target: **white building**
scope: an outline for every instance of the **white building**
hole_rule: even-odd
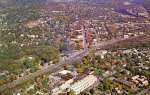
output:
[[[149,85],[148,80],[146,80],[141,83],[145,86]]]
[[[66,89],[71,87],[71,83],[75,82],[74,81],[73,77],[72,79],[70,79],[66,81],[62,81],[61,85],[58,86],[51,90],[52,95],[57,95],[62,92],[66,90]],[[58,74],[61,75],[66,75],[67,73],[71,74],[71,71],[65,70],[60,71]],[[53,79],[58,80],[59,80],[59,79],[59,78],[55,77],[51,76],[51,79],[53,77]],[[62,79],[60,78],[60,79],[60,80]]]
[[[79,35],[78,34],[77,39],[82,40],[83,39],[83,35]]]
[[[71,90],[73,90],[76,95],[83,91],[94,84],[97,80],[97,79],[98,78],[93,75],[90,75],[86,76],[86,77],[82,79],[77,82],[76,82],[71,86]]]
[[[57,95],[62,92],[68,88],[72,87],[69,85],[75,81],[73,79],[69,79],[71,80],[68,80],[62,84],[60,86],[53,89],[52,89],[51,93],[53,94],[51,95]]]
[[[95,55],[100,55],[101,58],[104,59],[104,56],[109,52],[106,50],[102,50],[97,52],[96,51]]]
[[[132,76],[132,80],[135,80],[139,78],[141,76],[137,75],[133,77]]]
[[[124,38],[129,38],[129,35],[124,35]]]
[[[68,73],[69,73],[70,75],[71,71],[65,70],[59,72],[60,75],[64,75]]]

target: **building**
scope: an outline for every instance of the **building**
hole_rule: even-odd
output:
[[[124,35],[124,38],[129,38],[129,36],[128,35]]]
[[[65,70],[61,71],[58,73],[61,75],[66,75],[67,73],[71,73],[71,71]]]
[[[135,76],[134,77],[133,75],[132,80],[135,80],[139,78],[141,76],[137,75]]]
[[[70,88],[71,85],[69,84],[73,83],[74,80],[72,79],[70,79],[64,82],[64,83],[57,87],[51,90],[52,95],[58,95],[58,94],[63,92],[64,91],[68,88]]]
[[[115,78],[114,81],[118,82],[120,84],[125,85],[132,89],[136,88],[136,84],[135,84],[132,82],[130,82],[122,78]]]
[[[97,80],[97,79],[98,78],[93,75],[89,75],[80,80],[76,82],[72,85],[70,89],[74,91],[76,95],[83,91],[94,84]]]
[[[101,58],[104,59],[104,56],[109,52],[106,50],[102,50],[97,52],[96,51],[95,55],[100,55]]]
[[[149,85],[148,80],[146,80],[142,82],[143,86],[148,86]]]
[[[149,85],[149,83],[147,77],[143,76],[135,75],[137,76],[132,77],[132,81],[136,83],[138,86],[143,86],[141,87]]]
[[[150,91],[146,93],[146,95],[150,95]]]
[[[66,91],[66,89],[71,87],[71,85],[74,81],[73,77],[71,76],[71,72],[67,70],[64,70],[57,73],[59,74],[55,76],[51,76],[50,79],[54,79],[50,82],[52,82],[50,85],[52,86],[52,90],[51,91],[52,95],[59,95],[57,94],[64,92],[62,91]]]

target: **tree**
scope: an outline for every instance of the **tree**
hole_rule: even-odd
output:
[[[64,69],[67,70],[69,68],[69,64],[67,63],[65,63]]]
[[[47,88],[48,87],[47,83],[48,85],[49,79],[50,78],[45,78],[42,82],[43,87]]]
[[[113,87],[112,83],[109,87],[109,88],[112,93]]]
[[[30,61],[27,59],[25,59],[25,61],[23,63],[24,68],[28,68],[27,69],[32,67],[33,66],[35,65]]]
[[[103,91],[104,87],[103,84],[100,84],[98,87],[99,90],[102,91]]]
[[[65,93],[60,93],[57,95],[68,95]]]
[[[121,69],[119,65],[119,64],[116,65],[116,69],[119,73]]]
[[[83,71],[83,69],[81,68],[79,68],[76,70],[80,73],[84,72]]]
[[[89,95],[85,92],[82,92],[79,94],[84,95]]]
[[[78,68],[78,63],[74,63],[73,66],[74,68]]]
[[[83,61],[83,63],[87,65],[88,63],[89,65],[90,61],[88,58],[84,58]]]
[[[131,59],[133,58],[127,58],[127,63],[131,65],[135,64],[133,63],[135,62]]]
[[[90,89],[90,91],[88,91],[92,94],[94,94],[95,90],[94,92],[94,89]]]
[[[128,70],[132,69],[131,68],[131,66],[128,62],[125,68]]]
[[[67,49],[67,45],[64,43],[60,43],[59,47],[60,49],[60,51],[66,51]]]
[[[34,68],[31,68],[30,71],[30,73],[34,73],[35,72]]]
[[[48,47],[44,46],[43,47],[39,47],[35,48],[35,51],[39,51],[35,53],[37,54],[35,55],[40,56],[38,57],[42,60],[44,60],[44,62],[48,62],[54,60],[59,57],[60,53],[59,50],[51,46],[46,46]]]
[[[41,79],[38,77],[36,77],[35,80],[38,84],[39,83],[41,82]]]
[[[75,95],[73,90],[71,90],[66,94],[69,95]]]
[[[42,75],[42,77],[44,80],[47,76],[46,75]]]
[[[29,95],[33,95],[35,93],[34,89],[30,89],[28,92]]]
[[[7,95],[13,95],[11,94],[13,93],[8,90],[7,90],[2,94]],[[1,94],[1,93],[0,92],[0,94]]]
[[[24,84],[22,88],[22,92],[24,92],[28,87],[29,86],[27,82],[26,84]]]
[[[104,86],[105,89],[109,89],[110,82],[109,82],[107,78],[105,78],[103,82]]]
[[[99,69],[95,68],[94,71],[94,73],[98,75],[98,73],[99,75],[101,71]]]
[[[122,87],[119,83],[118,88],[120,90],[122,90]]]

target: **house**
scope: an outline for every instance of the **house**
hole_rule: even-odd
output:
[[[147,79],[147,77],[143,76],[135,75],[137,76],[132,77],[132,81],[134,82],[139,86],[145,86],[149,85],[149,83]]]
[[[132,76],[132,80],[135,80],[139,78],[141,76],[137,75],[133,77]]]
[[[139,32],[139,35],[143,35],[145,33],[143,32]]]
[[[83,35],[78,35],[77,38],[78,40],[82,40],[83,39]]]
[[[146,80],[141,83],[145,86],[149,85],[148,80]]]
[[[123,54],[126,54],[124,53],[128,54],[133,52],[132,49],[126,49],[128,50],[123,50]]]
[[[135,84],[132,82],[126,80],[122,78],[116,78],[113,80],[123,85],[125,85],[132,89],[136,88],[136,84]]]
[[[61,71],[58,73],[61,75],[66,75],[67,73],[71,73],[71,71],[65,70]]]
[[[109,71],[107,71],[102,74],[102,75],[106,77],[107,75],[108,77],[111,72]]]
[[[44,93],[39,91],[38,92],[37,90],[36,95],[44,95]]]
[[[146,95],[150,95],[150,91],[146,93]]]
[[[96,51],[95,55],[100,55],[103,60],[104,58],[104,56],[109,52],[106,50],[102,50],[97,52]]]
[[[20,93],[16,92],[14,93],[12,94],[14,95],[22,95]]]
[[[129,38],[129,35],[124,35],[124,38]]]

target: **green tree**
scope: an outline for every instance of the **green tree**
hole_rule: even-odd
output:
[[[119,64],[116,65],[116,69],[119,73],[121,70],[121,69],[119,65]]]
[[[119,83],[118,88],[120,90],[122,90],[122,87]]]
[[[96,93],[95,92],[94,89],[90,89],[89,93],[90,92],[92,94]]]
[[[109,87],[109,88],[112,93],[113,87],[112,83]]]
[[[45,61],[43,62],[48,62],[56,59],[60,56],[60,52],[55,48],[51,46],[46,46],[48,47],[44,46],[42,47],[38,47],[34,50],[38,50],[38,52],[36,52],[36,55],[39,56],[40,59],[43,60]]]
[[[109,89],[110,82],[109,82],[107,78],[105,78],[103,82],[104,86],[105,89]]]
[[[88,94],[84,91],[84,92],[79,93],[82,95],[90,95]]]
[[[30,89],[28,92],[29,95],[33,95],[35,93],[34,89]]]
[[[101,85],[98,85],[98,89],[101,91],[103,91],[104,88],[103,84],[99,84]]]

